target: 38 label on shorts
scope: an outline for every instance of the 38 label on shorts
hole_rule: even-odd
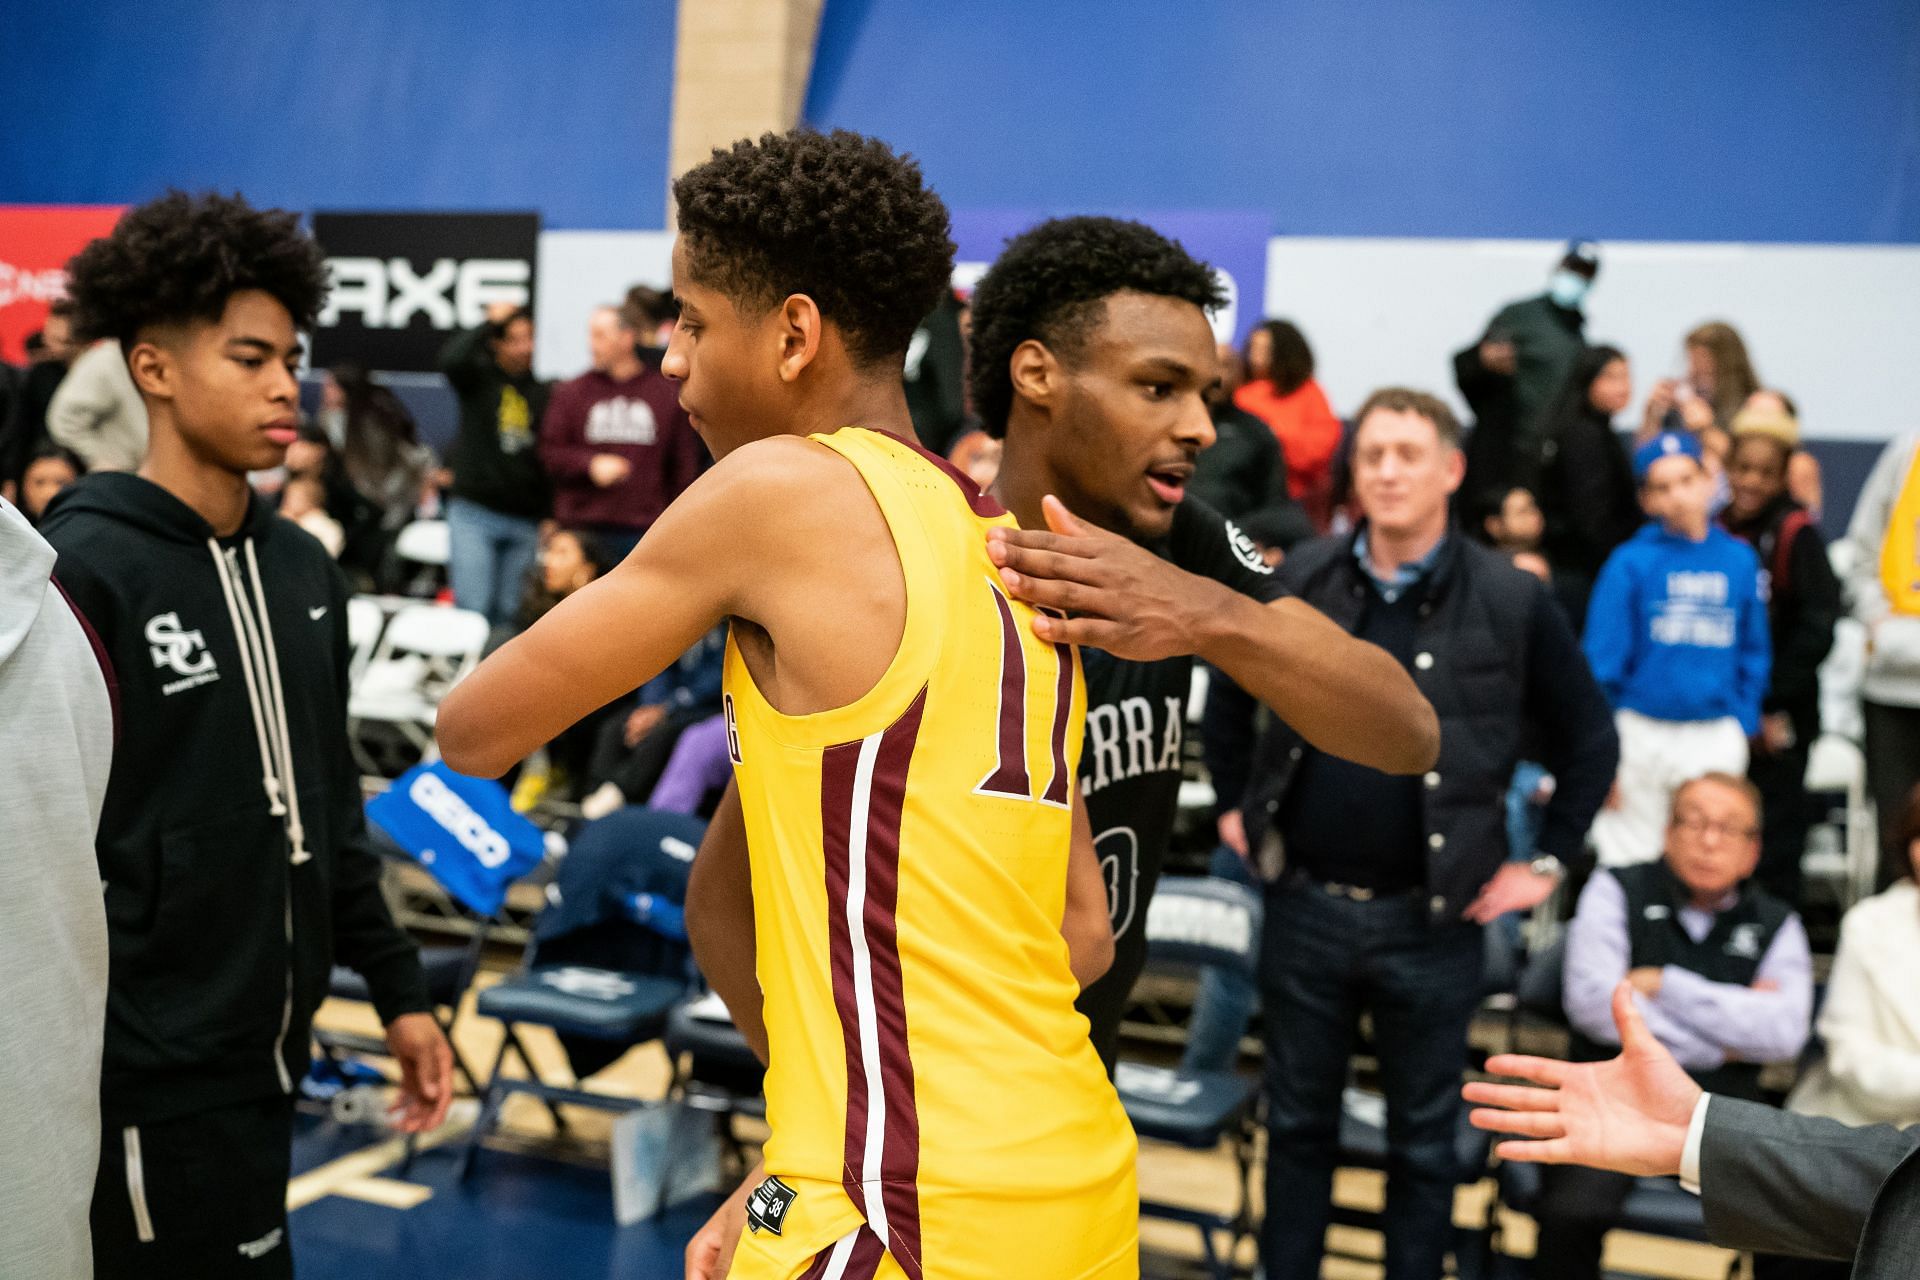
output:
[[[752,1191],[747,1202],[747,1216],[750,1229],[756,1233],[763,1229],[776,1236],[781,1234],[783,1221],[797,1197],[797,1192],[775,1177],[768,1177]]]

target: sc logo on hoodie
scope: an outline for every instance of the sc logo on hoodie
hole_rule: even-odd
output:
[[[162,686],[162,695],[169,695],[218,680],[219,676],[213,656],[206,646],[201,631],[183,629],[177,611],[154,616],[146,625],[145,636],[156,669],[170,669],[181,677]]]

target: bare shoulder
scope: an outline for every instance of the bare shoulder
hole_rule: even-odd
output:
[[[770,499],[811,496],[817,498],[864,487],[856,468],[836,451],[816,441],[799,436],[779,435],[752,442],[733,451],[710,471],[711,478],[723,482],[734,495]]]

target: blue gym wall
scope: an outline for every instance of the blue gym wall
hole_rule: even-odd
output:
[[[540,210],[549,228],[659,228],[664,222],[676,0],[274,0],[266,4],[219,0],[90,0],[6,5],[0,52],[0,203],[124,203],[145,199],[168,187],[240,189],[256,202],[307,211],[317,208]]]
[[[1270,210],[1276,235],[1493,237],[1920,243],[1920,5],[1908,0],[1807,4],[1802,0],[1512,0],[1474,5],[1412,0],[1058,0],[968,0],[828,0],[805,112],[812,123],[877,133],[914,151],[953,207],[1228,208]]]

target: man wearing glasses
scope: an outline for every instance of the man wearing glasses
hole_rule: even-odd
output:
[[[1758,1101],[1762,1066],[1798,1055],[1809,1033],[1813,973],[1806,932],[1794,911],[1750,881],[1760,856],[1761,796],[1746,778],[1712,771],[1683,784],[1675,793],[1660,860],[1595,872],[1582,893],[1567,938],[1562,1001],[1573,1030],[1572,1057],[1591,1062],[1615,1056],[1621,1042],[1610,1011],[1613,991],[1624,978],[1632,986],[1647,1027],[1704,1089],[1719,1095]],[[1535,1273],[1561,1280],[1599,1277],[1602,1242],[1634,1181],[1628,1175],[1574,1166],[1545,1168]]]

